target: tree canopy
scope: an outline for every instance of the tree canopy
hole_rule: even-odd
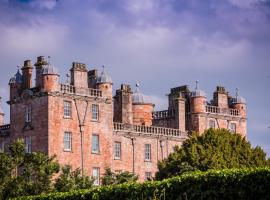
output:
[[[266,155],[260,147],[252,148],[250,143],[244,138],[237,134],[234,134],[225,129],[211,129],[207,130],[201,135],[197,133],[193,133],[190,138],[183,143],[182,147],[175,147],[174,152],[169,155],[169,157],[158,163],[158,171],[155,178],[159,180],[181,174],[188,171],[194,171],[196,170],[205,171],[209,169],[216,169],[237,168],[250,167],[269,166],[270,161],[266,159]]]
[[[119,173],[115,173],[109,168],[107,168],[102,178],[102,183],[103,185],[107,185],[120,184],[128,182],[136,182],[138,180],[138,176],[134,175],[134,174],[127,171]]]

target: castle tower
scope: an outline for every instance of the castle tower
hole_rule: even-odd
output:
[[[217,86],[216,90],[213,95],[214,105],[220,108],[229,108],[228,101],[228,93],[223,86]]]
[[[47,65],[43,67],[42,76],[42,91],[47,92],[51,92],[58,91],[59,89],[59,76],[57,72],[57,69],[50,64],[50,62],[49,61]]]
[[[77,88],[88,88],[88,72],[85,64],[76,62],[73,62],[72,65],[72,67],[70,71],[71,73],[71,85],[75,86]]]
[[[117,122],[127,124],[133,124],[132,102],[132,91],[130,85],[121,84],[121,89],[117,90],[116,89],[116,94],[114,97],[114,121]]]
[[[9,82],[10,90],[10,100],[11,100],[18,96],[20,90],[23,82],[23,80],[22,73],[21,75],[19,68],[17,72],[12,78],[11,78]]]
[[[42,85],[42,79],[43,69],[45,65],[48,65],[47,61],[45,60],[44,56],[41,56],[37,57],[37,62],[35,63],[36,71],[36,82],[35,86],[40,88]]]
[[[236,127],[236,131],[237,133],[241,133],[241,135],[246,136],[247,132],[246,118],[247,118],[246,101],[243,97],[240,96],[238,88],[236,90],[236,97],[233,99],[232,104],[233,108],[237,110],[238,110],[240,117],[241,115],[241,120],[239,122],[238,127]]]
[[[141,92],[139,89],[139,84],[136,84],[136,89],[132,96],[132,102],[133,120],[133,124],[136,125],[142,125],[151,126],[152,124],[152,114],[154,109],[154,105],[151,101],[149,97],[141,93]]]
[[[2,99],[0,96],[0,126],[4,124],[4,113],[2,107]]]
[[[205,121],[199,115],[206,112],[206,93],[202,90],[199,89],[199,83],[200,82],[196,81],[196,85],[195,89],[191,94],[191,103],[190,107],[191,119],[192,123],[191,124],[191,129],[200,133],[204,131],[205,129],[206,124],[202,121]]]
[[[103,70],[100,75],[97,79],[97,89],[101,90],[102,92],[102,96],[106,97],[111,100],[112,100],[112,87],[113,83],[111,77],[106,73],[105,68],[103,65]]]
[[[22,75],[23,79],[22,88],[25,89],[30,89],[32,86],[32,70],[33,68],[31,64],[31,60],[25,60],[24,62],[24,66],[22,68]]]

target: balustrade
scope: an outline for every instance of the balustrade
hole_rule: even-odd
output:
[[[137,133],[153,134],[158,135],[170,136],[177,137],[187,137],[187,135],[185,132],[181,132],[179,129],[175,129],[162,127],[150,126],[134,125],[119,123],[114,122],[114,130],[117,131],[129,131]]]
[[[71,85],[61,84],[60,87],[60,91],[64,93],[75,94],[83,95],[87,96],[98,97],[102,97],[102,91],[97,89],[87,88],[78,88]]]
[[[235,109],[224,108],[220,108],[216,106],[206,106],[206,112],[209,113],[213,113],[227,115],[235,116],[239,116],[239,110]]]

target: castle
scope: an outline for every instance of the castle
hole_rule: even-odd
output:
[[[154,176],[157,169],[157,161],[167,157],[169,153],[173,152],[175,144],[181,146],[182,142],[187,139],[190,132],[195,131],[200,133],[209,128],[226,128],[245,137],[246,133],[246,102],[238,93],[232,98],[223,86],[218,86],[213,95],[213,100],[207,101],[205,92],[199,89],[198,84],[195,89],[191,91],[188,86],[172,88],[168,97],[168,110],[160,111],[154,111],[154,105],[149,97],[143,94],[137,86],[133,92],[129,85],[122,84],[113,97],[113,83],[111,77],[103,70],[100,74],[96,69],[88,70],[85,64],[73,62],[70,71],[70,79],[68,83],[60,84],[57,70],[44,57],[39,56],[35,64],[35,86],[32,85],[33,67],[30,60],[25,60],[22,68],[9,81],[10,97],[8,103],[10,107],[10,124],[3,124],[4,113],[0,108],[0,148],[5,151],[9,143],[19,138],[24,138],[26,152],[40,151],[50,156],[55,155],[60,164],[70,164],[74,169],[79,168],[86,174],[95,177],[95,184],[100,184],[100,178],[104,172],[106,167],[110,167],[114,172],[129,171],[139,175],[140,182]]]

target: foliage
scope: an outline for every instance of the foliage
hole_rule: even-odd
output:
[[[178,200],[182,199],[195,200],[199,199],[203,200],[222,199],[239,199],[237,200],[269,199],[270,195],[270,168],[249,168],[244,169],[210,170],[206,172],[192,172],[184,174],[180,176],[160,181],[156,181],[141,183],[127,183],[118,185],[104,186],[99,187],[87,190],[80,190],[63,193],[54,193],[45,195],[16,198],[18,200],[81,200],[96,200],[101,199],[105,200],[118,199],[142,199],[140,200],[149,199],[155,199]]]
[[[105,171],[104,176],[102,178],[102,184],[105,185],[119,184],[131,182],[136,182],[138,180],[138,176],[134,175],[134,174],[127,171],[119,173],[115,173],[109,168],[108,167]]]
[[[204,132],[201,136],[195,133],[193,133],[190,139],[186,140],[181,148],[176,147],[174,153],[171,153],[168,158],[163,160],[158,163],[158,168],[159,170],[156,175],[156,179],[159,180],[177,175],[183,174],[184,172],[193,171],[197,170],[204,171],[211,169],[220,169],[235,168],[252,167],[269,166],[269,160],[266,160],[266,155],[260,147],[252,148],[250,143],[246,141],[246,139],[237,134],[231,134],[228,130],[224,129],[209,129]]]
[[[76,171],[71,171],[71,166],[67,165],[63,167],[62,166],[61,174],[56,180],[54,185],[56,190],[60,192],[64,192],[77,189],[84,189],[91,188],[93,184],[93,179],[87,176],[81,175],[81,170],[79,169],[74,170]]]
[[[24,144],[22,140],[18,140],[10,145],[9,149],[9,153],[5,153],[1,152],[0,155],[1,164],[0,165],[0,199],[4,199],[17,196],[24,195],[33,195],[45,193],[53,191],[53,186],[51,180],[53,175],[58,172],[59,168],[58,163],[54,161],[55,157],[49,157],[44,154],[40,153],[35,153],[29,154],[25,153]]]

